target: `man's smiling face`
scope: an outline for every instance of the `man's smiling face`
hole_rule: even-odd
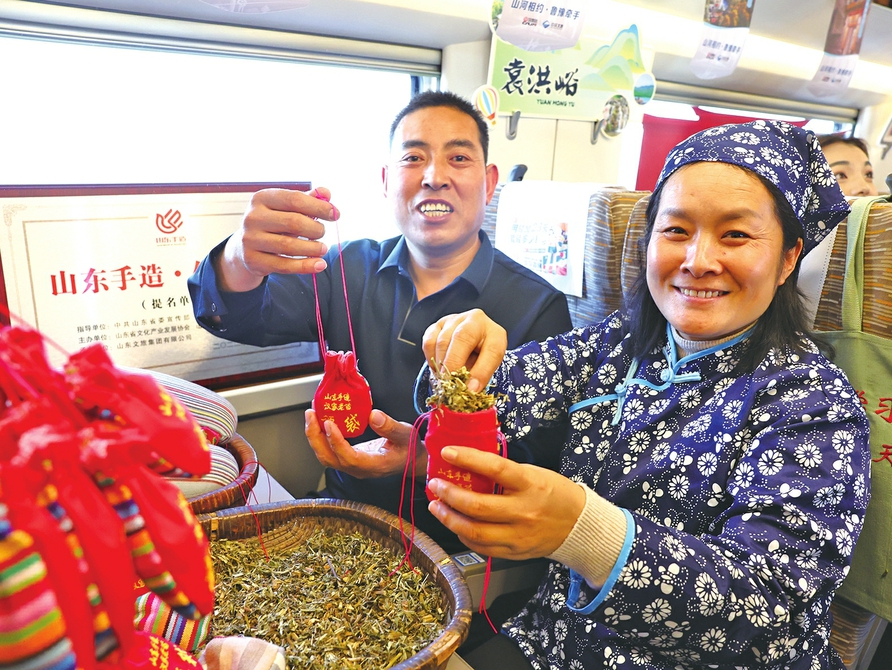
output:
[[[450,256],[477,246],[477,234],[483,222],[486,203],[491,199],[498,177],[495,167],[486,165],[477,125],[467,114],[450,107],[426,107],[408,114],[401,120],[394,133],[389,164],[383,170],[384,189],[393,211],[397,225],[413,251],[432,257]]]

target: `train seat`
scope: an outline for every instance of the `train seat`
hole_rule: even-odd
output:
[[[892,202],[878,201],[871,206],[864,243],[863,328],[865,332],[892,339],[892,263],[888,252],[892,245]],[[846,221],[838,226],[828,264],[814,323],[815,330],[832,331],[842,329],[841,307],[846,254]]]
[[[572,323],[577,327],[600,321],[622,305],[622,293],[619,283],[622,264],[622,255],[627,223],[633,208],[640,199],[649,195],[649,191],[632,191],[620,186],[596,184],[592,186],[586,219],[586,229],[582,296],[567,295]],[[505,184],[499,184],[485,214],[483,228],[494,243],[499,205]],[[512,198],[523,197],[522,190],[527,182],[517,182],[510,185]]]

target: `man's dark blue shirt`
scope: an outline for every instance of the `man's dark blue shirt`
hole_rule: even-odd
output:
[[[509,348],[570,330],[572,326],[565,296],[540,277],[493,248],[486,234],[480,231],[481,246],[469,267],[446,288],[417,302],[409,268],[409,250],[402,236],[379,242],[366,239],[347,242],[341,246],[358,368],[370,385],[374,407],[400,421],[412,423],[417,417],[413,402],[413,382],[425,362],[421,339],[428,326],[446,315],[479,308],[507,330]],[[319,341],[312,275],[269,275],[257,289],[242,293],[220,293],[211,259],[222,251],[225,240],[208,255],[188,282],[196,318],[203,327],[221,338],[258,346],[279,345],[299,341]],[[330,351],[352,350],[338,249],[334,248],[326,255],[327,269],[316,276],[324,334]],[[399,505],[402,475],[362,480],[330,469],[326,470],[326,495],[375,505],[397,514]],[[457,539],[428,512],[423,482],[415,482],[415,524],[450,552],[462,548]],[[557,466],[553,456],[530,444],[510,445],[508,455],[512,460]],[[379,437],[370,429],[353,443]],[[410,509],[407,496],[403,514]]]

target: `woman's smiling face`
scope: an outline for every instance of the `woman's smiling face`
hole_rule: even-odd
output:
[[[714,340],[738,332],[756,321],[768,308],[778,286],[782,285],[793,271],[802,248],[802,241],[788,251],[783,251],[783,232],[772,195],[756,176],[743,168],[719,162],[699,162],[684,166],[669,177],[662,188],[659,205],[647,250],[647,285],[656,305],[667,320],[684,338],[692,340]]]

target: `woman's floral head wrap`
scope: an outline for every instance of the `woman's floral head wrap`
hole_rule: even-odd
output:
[[[698,162],[718,162],[734,164],[756,173],[775,185],[790,203],[803,228],[803,256],[812,250],[849,213],[850,208],[828,164],[813,132],[781,121],[758,120],[748,123],[723,125],[698,132],[680,143],[669,153],[656,185],[655,191],[678,169],[688,164]]]

